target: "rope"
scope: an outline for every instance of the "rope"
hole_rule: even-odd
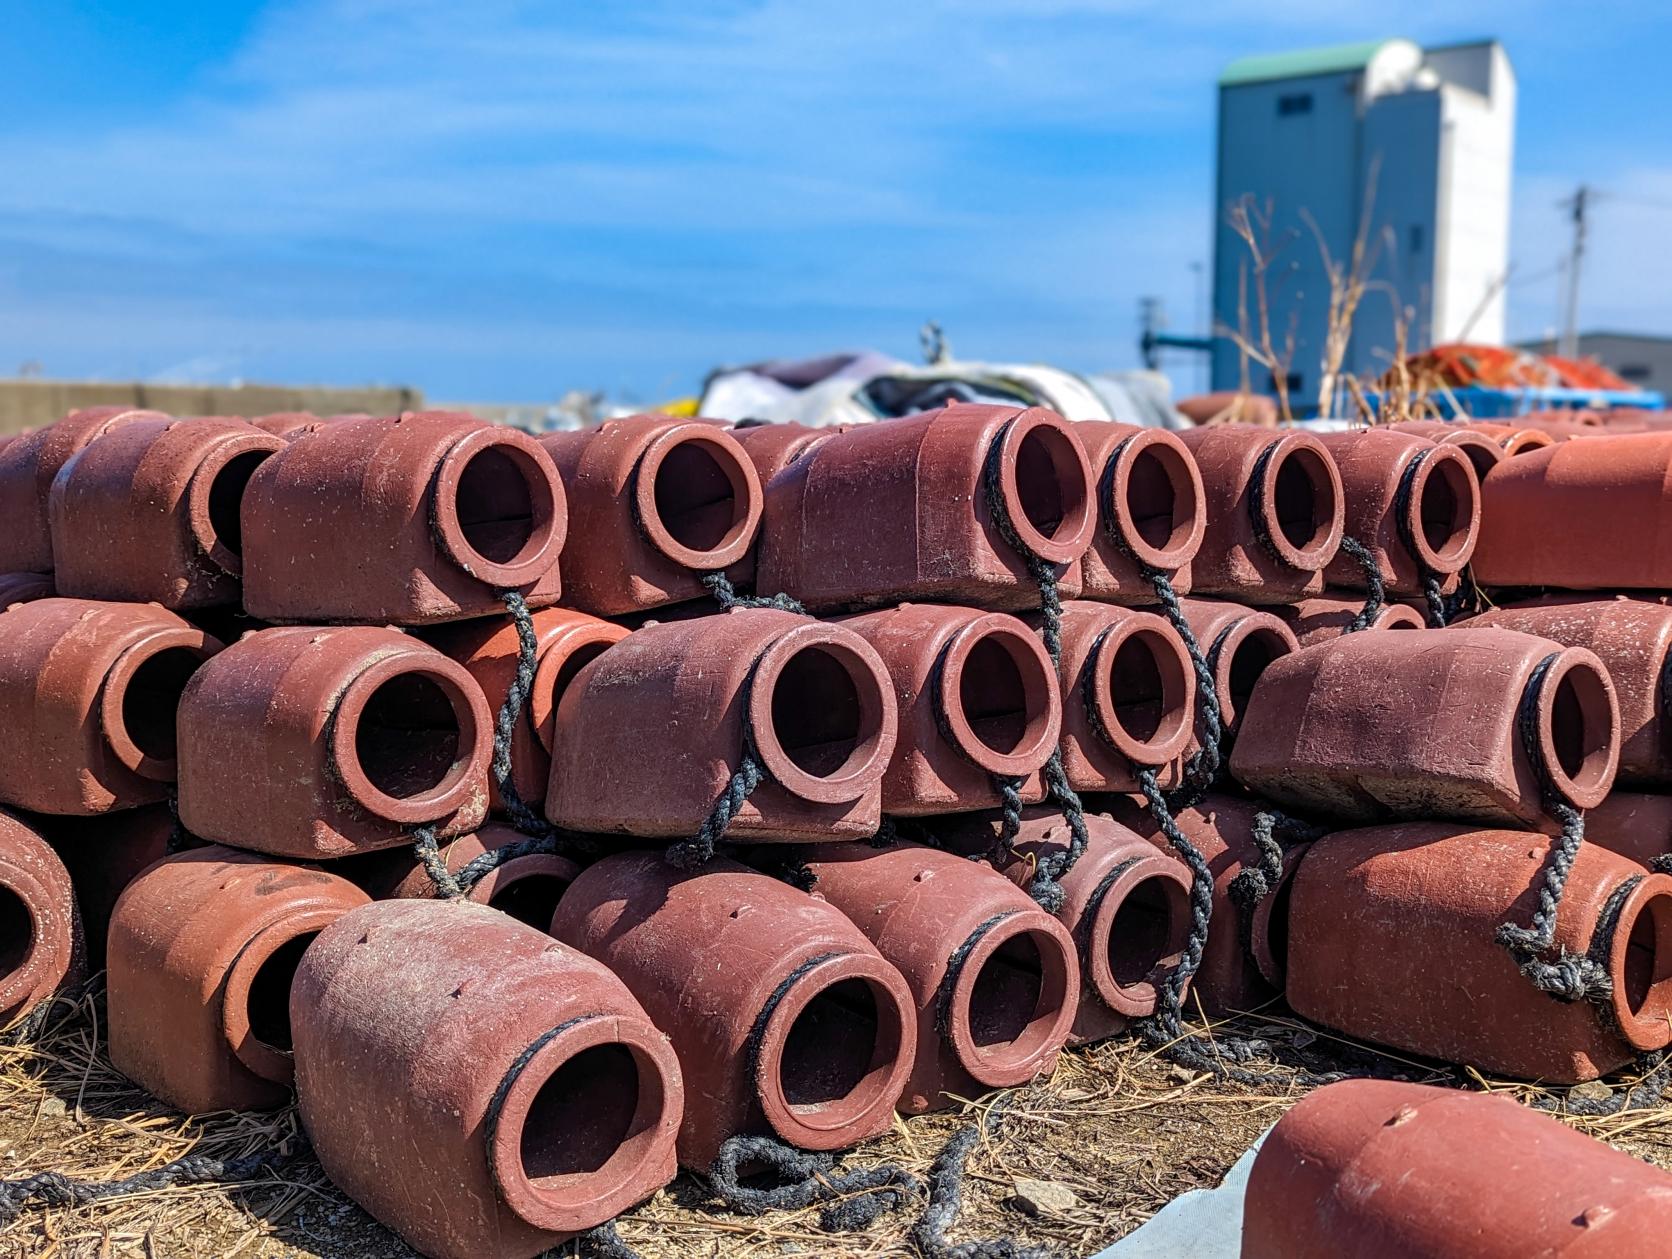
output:
[[[1537,715],[1544,686],[1560,652],[1553,652],[1542,659],[1531,673],[1518,707],[1517,721],[1523,749],[1540,782],[1546,810],[1560,823],[1560,834],[1552,844],[1537,892],[1537,905],[1530,928],[1507,922],[1498,927],[1494,939],[1512,955],[1523,974],[1540,990],[1565,1003],[1582,999],[1605,1002],[1613,992],[1608,970],[1592,958],[1559,949],[1554,961],[1546,957],[1553,946],[1557,917],[1572,867],[1584,840],[1584,817],[1558,791],[1540,752]]]
[[[1403,545],[1412,558],[1418,572],[1427,609],[1427,622],[1430,628],[1444,628],[1448,622],[1448,610],[1442,592],[1443,578],[1423,560],[1417,546],[1411,518],[1410,508],[1417,473],[1429,456],[1438,450],[1439,446],[1429,446],[1419,450],[1405,467],[1396,490],[1394,506],[1396,525]]]
[[[1206,657],[1184,615],[1181,603],[1169,577],[1160,570],[1141,565],[1144,576],[1151,582],[1163,612],[1184,643],[1197,680],[1198,716],[1202,729],[1199,749],[1187,760],[1171,802],[1173,810],[1191,807],[1207,794],[1222,767],[1225,730],[1212,665]]]
[[[1361,565],[1368,594],[1363,607],[1343,630],[1343,634],[1355,633],[1371,628],[1380,614],[1385,604],[1385,589],[1379,566],[1369,549],[1355,538],[1343,536],[1340,549]]]
[[[766,608],[806,615],[806,607],[787,594],[781,593],[770,596],[741,596],[723,572],[717,571],[702,575],[701,581],[719,604],[723,612],[736,608]]]
[[[1004,439],[1015,420],[1007,422],[991,445],[983,470],[983,487],[988,514],[1001,537],[1023,560],[1031,578],[1039,588],[1043,621],[1042,636],[1053,664],[1061,664],[1061,601],[1056,567],[1035,552],[1025,543],[1016,527],[1002,493],[1002,450]]]
[[[911,1231],[911,1238],[926,1259],[1055,1259],[1056,1252],[1040,1247],[1025,1246],[1010,1238],[997,1238],[954,1244],[945,1236],[961,1216],[963,1186],[970,1157],[982,1140],[999,1132],[1009,1101],[1007,1097],[996,1100],[982,1117],[961,1128],[946,1143],[929,1168],[928,1203]]]
[[[780,1210],[798,1210],[817,1203],[829,1203],[820,1214],[820,1228],[827,1232],[847,1232],[866,1228],[888,1210],[899,1208],[922,1192],[922,1184],[902,1167],[887,1164],[835,1174],[833,1154],[800,1150],[767,1135],[738,1134],[724,1142],[708,1174],[711,1185],[726,1206],[752,1216]],[[747,1164],[765,1165],[779,1180],[765,1187],[743,1184],[740,1170]]]
[[[681,870],[693,871],[708,863],[714,857],[717,847],[748,797],[766,778],[765,771],[752,749],[746,747],[741,764],[717,799],[694,837],[674,844],[666,850],[665,859]]]
[[[1296,843],[1314,841],[1327,831],[1275,810],[1264,810],[1256,814],[1252,830],[1252,838],[1259,856],[1256,864],[1247,866],[1229,883],[1228,890],[1233,902],[1249,916],[1281,884],[1287,849]],[[1292,837],[1287,845],[1279,837],[1279,832],[1286,832]]]
[[[522,719],[532,688],[538,660],[538,642],[530,611],[521,593],[513,589],[500,592],[518,636],[519,650],[514,678],[496,716],[491,771],[504,809],[517,829],[528,835],[549,835],[553,828],[521,799],[513,780],[511,755],[514,730]]]
[[[576,1254],[591,1259],[642,1259],[640,1253],[630,1246],[620,1237],[612,1220],[579,1235],[575,1240]]]
[[[40,1173],[27,1177],[0,1181],[0,1231],[12,1225],[25,1208],[35,1203],[43,1207],[78,1206],[110,1198],[143,1193],[179,1186],[217,1183],[228,1184],[248,1180],[260,1172],[279,1166],[297,1156],[299,1149],[274,1149],[236,1159],[219,1158],[200,1154],[188,1154],[165,1165],[116,1180],[96,1181],[74,1178],[55,1172]]]

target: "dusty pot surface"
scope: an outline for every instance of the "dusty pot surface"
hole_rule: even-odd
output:
[[[174,610],[240,603],[242,563],[241,505],[245,489],[260,464],[285,445],[282,439],[238,419],[155,419],[125,423],[90,443],[65,463],[54,481],[48,502],[57,590],[68,596],[134,602],[154,602]]]
[[[1335,595],[1327,594],[1301,600],[1292,606],[1276,608],[1272,611],[1289,625],[1300,647],[1307,647],[1336,638],[1359,616],[1365,604],[1365,596],[1361,594]],[[1367,628],[1377,630],[1425,629],[1425,619],[1413,608],[1402,603],[1384,602]]]
[[[660,415],[640,415],[606,421],[597,428],[547,434],[538,439],[561,473],[569,498],[573,539],[562,558],[566,605],[602,616],[621,615],[705,596],[704,574],[724,571],[733,582],[747,582],[753,574],[753,547],[762,512],[761,484],[751,461],[732,434],[717,422]]]
[[[116,406],[104,406],[75,411],[55,423],[17,435],[0,446],[0,518],[6,519],[7,527],[0,535],[0,571],[50,572],[53,562],[48,508],[49,492],[59,471],[76,452],[101,435],[131,422],[168,419],[159,413]]]
[[[842,911],[905,977],[917,1011],[915,1060],[898,1108],[910,1114],[943,1108],[993,1089],[1017,1086],[1052,1070],[1073,1026],[1081,983],[1077,952],[1068,931],[1008,879],[984,865],[921,845],[901,843],[883,850],[859,845],[820,845],[791,851],[815,874],[814,894]]]
[[[1580,810],[1601,802],[1613,782],[1619,747],[1619,715],[1609,674],[1593,653],[1506,629],[1456,629],[1344,635],[1271,664],[1256,687],[1231,758],[1231,772],[1248,789],[1305,811],[1352,821],[1442,817],[1554,829],[1547,803],[1554,797]]]
[[[1215,792],[1195,806],[1176,812],[1176,824],[1202,855],[1213,877],[1213,905],[1209,934],[1190,991],[1190,1001],[1214,1017],[1255,1010],[1281,994],[1287,957],[1287,891],[1293,875],[1308,846],[1301,843],[1288,848],[1279,885],[1249,914],[1231,894],[1231,883],[1246,869],[1260,865],[1260,853],[1253,836],[1257,815],[1270,807],[1263,802]],[[1118,796],[1103,801],[1115,819],[1170,856],[1174,853],[1150,810],[1136,802]]]
[[[774,479],[766,502],[757,584],[762,591],[788,593],[816,611],[869,607],[922,599],[1009,610],[1039,606],[1039,589],[1019,544],[1062,580],[1091,543],[1096,523],[1091,469],[1073,426],[1051,411],[958,403],[935,411],[853,428],[818,442]]]
[[[1197,594],[1225,596],[1251,603],[1285,603],[1323,590],[1323,570],[1337,553],[1343,530],[1343,487],[1333,459],[1316,435],[1233,423],[1188,430],[1179,435],[1195,459],[1205,492],[1206,530],[1191,567],[1192,590]]]
[[[542,931],[547,930],[559,900],[581,869],[569,858],[553,853],[532,853],[507,859],[473,884],[466,892],[468,900],[491,907]],[[341,861],[333,868],[377,899],[435,899],[439,892],[417,855],[399,847]],[[521,833],[508,826],[491,823],[438,847],[447,870],[456,875],[475,858],[525,839]]]
[[[849,628],[771,609],[740,609],[694,620],[647,624],[580,669],[558,704],[546,811],[553,823],[572,831],[684,838],[695,834],[751,748],[766,776],[733,820],[730,834],[753,841],[871,836],[880,820],[883,775],[896,742],[898,708],[887,670],[874,648]]]
[[[170,853],[169,845],[175,829],[174,817],[166,804],[157,804],[90,817],[37,815],[33,821],[65,867],[72,881],[85,939],[89,972],[106,968],[108,926],[116,903],[127,886],[144,870]],[[187,847],[197,846],[189,837],[184,842]]]
[[[1599,804],[1587,810],[1585,816],[1585,843],[1598,845],[1620,854],[1646,867],[1651,867],[1655,859],[1672,853],[1672,796],[1613,791]]]
[[[1207,522],[1205,490],[1194,459],[1180,437],[1166,430],[1102,421],[1079,421],[1072,426],[1086,448],[1096,487],[1098,526],[1093,543],[1081,561],[1081,598],[1127,604],[1150,604],[1156,599],[1155,588],[1144,572],[1152,569],[1168,576],[1176,593],[1187,593],[1190,587],[1189,564],[1202,542]]]
[[[179,705],[179,811],[182,822],[197,836],[279,856],[333,857],[409,843],[414,827],[433,824],[444,839],[475,829],[486,816],[493,720],[480,689],[465,669],[434,649],[396,630],[365,627],[298,627],[259,631],[243,638],[192,679]]]
[[[81,981],[87,974],[82,928],[70,875],[52,849],[30,826],[8,813],[0,811],[0,917],[6,945],[0,956],[0,1028],[8,1028],[65,988]]]
[[[882,782],[882,812],[907,816],[978,810],[1001,803],[994,775],[1017,779],[1024,801],[1042,801],[1045,791],[1039,772],[1057,745],[1062,725],[1062,704],[1052,663],[1031,627],[1014,616],[962,607],[905,604],[896,608],[845,618],[839,623],[866,641],[886,666],[899,716],[899,735]]]
[[[1672,433],[1652,433],[1565,442],[1509,459],[1489,476],[1482,488],[1482,525],[1474,562],[1475,576],[1482,584],[1511,587],[1545,586],[1575,590],[1663,589],[1672,585],[1672,512],[1665,507],[1672,473]]]
[[[641,1202],[671,1180],[685,1088],[674,1052],[620,980],[591,959],[484,905],[419,900],[380,901],[345,914],[308,949],[290,992],[300,1113],[319,1161],[335,1185],[424,1254],[439,1259],[529,1259]]]
[[[1533,1255],[1581,1259],[1653,1259],[1664,1254],[1672,1217],[1672,1176],[1506,1097],[1388,1081],[1354,1080],[1328,1085],[1300,1101],[1271,1131],[1252,1166],[1245,1198],[1241,1259],[1524,1259]]]
[[[1672,721],[1668,721],[1668,706],[1672,704],[1672,609],[1652,603],[1621,599],[1590,600],[1567,598],[1489,610],[1465,622],[1469,628],[1495,627],[1527,633],[1568,646],[1589,649],[1603,662],[1613,683],[1620,714],[1621,738],[1618,774],[1621,783],[1657,787],[1672,786]]]
[[[1135,768],[1163,766],[1181,756],[1191,744],[1197,695],[1193,668],[1181,637],[1164,618],[1148,612],[1077,600],[1063,605],[1062,650],[1057,676],[1063,700],[1062,762],[1071,787],[1080,792],[1136,792]]]
[[[125,1075],[167,1103],[189,1113],[276,1107],[288,1099],[292,1077],[289,988],[302,954],[317,934],[347,911],[368,902],[364,893],[336,875],[214,845],[171,856],[145,869],[121,894],[110,920],[108,954],[108,1022],[111,1062]]]
[[[1295,1012],[1335,1030],[1395,1048],[1521,1078],[1567,1083],[1593,1079],[1672,1039],[1672,881],[1595,844],[1582,845],[1565,888],[1552,951],[1591,957],[1607,970],[1614,990],[1604,1003],[1556,1001],[1534,986],[1494,935],[1502,922],[1530,926],[1551,844],[1547,837],[1522,831],[1476,830],[1450,823],[1415,822],[1333,833],[1315,843],[1300,864],[1288,894],[1286,995]]]
[[[627,628],[567,609],[549,608],[532,614],[536,644],[536,671],[522,717],[513,728],[511,746],[511,783],[524,802],[537,811],[547,793],[557,703],[580,668],[627,635]],[[482,689],[496,720],[516,677],[520,648],[518,631],[509,617],[492,617],[440,626],[425,635],[427,641],[466,669]],[[505,808],[496,783],[490,783],[490,807],[497,813]]]
[[[557,601],[559,553],[564,544],[567,518],[564,488],[550,459],[532,436],[459,413],[424,412],[331,422],[288,443],[251,476],[243,501],[244,603],[249,614],[273,622],[329,621],[416,625],[502,612],[502,591],[517,590],[533,608]]]
[[[624,853],[605,858],[581,873],[557,908],[551,934],[602,962],[621,978],[672,1042],[689,1085],[678,1149],[682,1164],[706,1171],[729,1137],[766,1132],[802,1149],[840,1149],[887,1130],[910,1067],[917,1021],[907,983],[855,926],[831,906],[771,877],[720,857],[695,874],[678,871],[651,853]]]
[[[1342,480],[1345,507],[1344,533],[1369,549],[1385,589],[1391,595],[1420,595],[1429,576],[1449,589],[1472,554],[1480,521],[1479,482],[1472,463],[1461,448],[1381,427],[1318,435],[1336,464]],[[1363,566],[1350,555],[1338,553],[1325,572],[1331,586],[1355,590],[1368,588]]]
[[[760,485],[764,488],[783,469],[800,458],[818,441],[848,430],[849,426],[811,426],[793,422],[751,425],[746,427],[733,426],[729,431],[748,456],[756,471]]]
[[[1416,435],[1437,443],[1457,446],[1469,460],[1476,474],[1477,481],[1483,481],[1487,474],[1508,456],[1502,446],[1489,435],[1461,422],[1429,420],[1425,421],[1404,421],[1388,426],[1392,431]]]
[[[1065,903],[1053,916],[1068,930],[1077,947],[1082,986],[1068,1044],[1074,1046],[1101,1041],[1124,1030],[1131,1020],[1154,1013],[1159,987],[1179,965],[1190,929],[1190,873],[1182,863],[1158,851],[1154,844],[1108,816],[1086,814],[1087,848],[1061,881]],[[1035,807],[1024,812],[1022,826],[1006,853],[996,858],[997,869],[1022,889],[1030,885],[1040,860],[1066,851],[1072,835],[1060,812]],[[939,843],[965,856],[988,856],[1000,833],[1000,819],[989,815],[942,818],[930,824]]]
[[[47,598],[13,606],[0,615],[0,802],[47,814],[91,815],[165,800],[176,777],[176,707],[192,673],[221,647],[219,642],[156,605]]]

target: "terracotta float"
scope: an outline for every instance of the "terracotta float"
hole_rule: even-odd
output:
[[[1204,486],[1192,455],[1178,436],[1166,430],[1100,421],[1081,421],[1072,426],[1087,450],[1096,489],[1098,527],[1092,544],[1081,562],[1081,599],[1143,605],[1155,602],[1155,585],[1143,574],[1149,569],[1167,576],[1178,595],[1190,590],[1189,564],[1202,542],[1207,523]]]
[[[0,812],[0,927],[4,933],[4,948],[0,955],[0,1028],[9,1028],[63,990],[81,981],[87,974],[83,935],[70,875],[48,844],[29,825],[8,813]]]

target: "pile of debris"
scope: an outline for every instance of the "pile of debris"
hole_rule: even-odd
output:
[[[1327,432],[1227,424],[1174,432],[961,401],[904,419],[821,428],[642,415],[537,438],[458,414],[186,419],[115,409],[81,412],[0,446],[0,886],[0,1010],[24,1035],[90,971],[106,971],[110,1060],[162,1101],[188,1112],[279,1107],[294,1091],[314,1154],[336,1185],[427,1256],[531,1257],[578,1235],[601,1253],[625,1253],[607,1223],[689,1167],[745,1212],[825,1202],[832,1232],[908,1209],[920,1251],[948,1256],[962,1167],[982,1126],[955,1135],[925,1183],[896,1167],[834,1168],[834,1156],[915,1115],[1039,1079],[1067,1052],[1133,1030],[1187,1068],[1258,1086],[1263,1045],[1194,1032],[1185,1011],[1240,1012],[1278,998],[1315,1025],[1401,1052],[1547,1084],[1577,1085],[1632,1066],[1656,1096],[1672,1018],[1672,606],[1671,433],[1504,444],[1466,425]],[[1361,1081],[1321,1091],[1270,1140],[1252,1181],[1247,1254],[1477,1254],[1468,1230],[1376,1252],[1369,1241],[1495,1166],[1494,1142],[1557,1142],[1548,1160],[1514,1164],[1530,1193],[1614,1184],[1607,1150],[1506,1105]],[[0,1214],[231,1173],[186,1158],[114,1187],[44,1174],[4,1183]],[[1391,1195],[1297,1191],[1294,1166],[1337,1181],[1361,1144],[1419,1177]],[[1562,1209],[1521,1215],[1510,1254],[1550,1248],[1592,1217]]]

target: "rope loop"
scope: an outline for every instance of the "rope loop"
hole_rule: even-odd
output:
[[[1385,588],[1379,566],[1369,548],[1352,536],[1343,536],[1340,549],[1358,563],[1362,570],[1368,593],[1363,607],[1341,633],[1348,634],[1363,631],[1372,627],[1385,605]]]
[[[887,1210],[899,1208],[922,1193],[922,1184],[901,1166],[888,1164],[835,1174],[833,1154],[798,1149],[768,1135],[736,1134],[723,1143],[707,1177],[716,1194],[730,1208],[751,1216],[782,1210],[798,1210],[817,1203],[828,1203],[820,1215],[820,1227],[827,1232],[846,1232],[866,1228]],[[741,1171],[746,1165],[769,1170],[777,1177],[777,1183],[765,1187],[744,1184]]]
[[[771,596],[749,595],[740,595],[723,571],[716,571],[702,575],[701,582],[719,604],[722,611],[729,611],[735,608],[766,608],[805,615],[807,609],[798,601],[783,592]]]

